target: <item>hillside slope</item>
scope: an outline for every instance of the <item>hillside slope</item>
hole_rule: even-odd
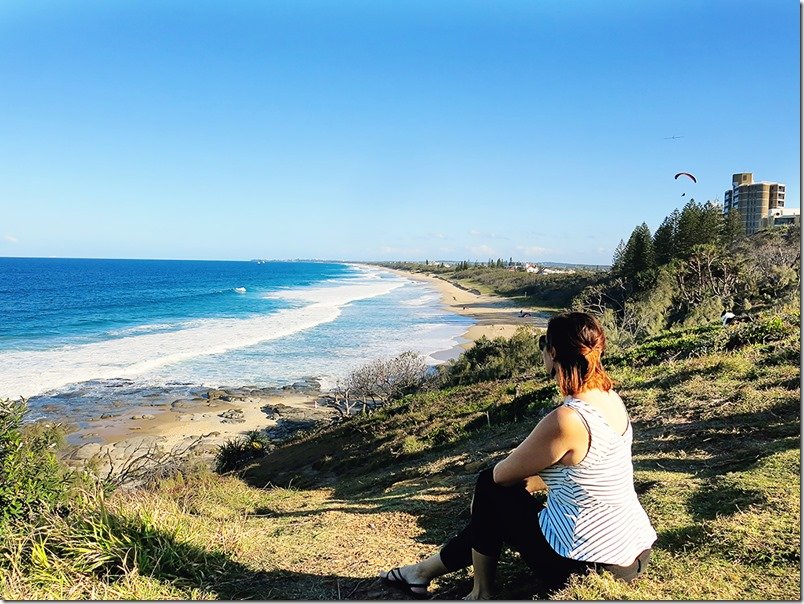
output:
[[[79,598],[117,599],[208,598],[237,599],[400,599],[400,594],[382,587],[376,579],[379,571],[428,555],[465,523],[475,474],[505,456],[558,400],[556,389],[545,377],[480,382],[411,395],[368,416],[361,416],[291,442],[244,469],[240,475],[220,476],[204,471],[160,481],[150,489],[115,492],[97,509],[77,518],[54,519],[48,529],[23,535],[4,551],[0,586],[6,599]],[[789,307],[761,315],[755,323],[667,332],[606,361],[633,418],[636,489],[659,535],[647,575],[629,586],[606,576],[585,576],[557,593],[545,594],[515,555],[505,555],[500,567],[501,599],[800,599],[800,317],[797,308]],[[459,571],[431,585],[435,599],[458,599],[470,590],[470,573]]]

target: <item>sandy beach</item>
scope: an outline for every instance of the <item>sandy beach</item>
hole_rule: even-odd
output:
[[[318,422],[328,422],[334,412],[321,404],[323,393],[302,384],[295,388],[275,389],[246,389],[210,390],[203,396],[159,405],[118,416],[105,414],[78,435],[84,444],[78,444],[68,454],[67,461],[79,467],[93,458],[104,475],[113,466],[119,466],[127,459],[147,451],[173,452],[183,456],[194,455],[211,457],[220,445],[254,430],[269,430],[273,440],[281,440],[295,429]],[[480,337],[510,337],[520,326],[546,327],[547,318],[520,306],[513,300],[471,292],[436,276],[392,270],[406,278],[427,283],[440,293],[446,310],[471,318],[477,322],[467,330],[458,349],[444,352],[442,360],[454,357]]]
[[[145,454],[157,457],[168,452],[184,457],[195,456],[212,457],[220,445],[254,430],[267,430],[272,441],[282,441],[298,429],[312,427],[319,422],[328,423],[333,414],[332,410],[318,404],[321,393],[306,389],[290,388],[280,392],[275,389],[210,389],[205,397],[177,401],[150,409],[149,413],[104,418],[82,432],[89,442],[78,445],[67,453],[66,462],[78,467],[93,459],[102,477],[108,474],[110,469],[119,469],[128,459]]]
[[[528,325],[539,328],[546,328],[548,317],[522,307],[517,301],[501,297],[474,293],[436,276],[393,269],[385,269],[410,279],[425,282],[432,285],[441,293],[444,307],[451,312],[472,318],[477,322],[462,336],[467,340],[461,347],[467,349],[482,336],[489,338],[502,337],[510,338],[519,327]]]

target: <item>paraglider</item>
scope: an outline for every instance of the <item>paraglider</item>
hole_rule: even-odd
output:
[[[680,172],[676,174],[675,173],[674,179],[679,180],[677,179],[681,176],[686,176],[690,178],[694,183],[697,183],[697,179],[693,174],[686,172]]]

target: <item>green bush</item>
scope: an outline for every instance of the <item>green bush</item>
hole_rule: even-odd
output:
[[[614,366],[640,366],[653,365],[678,359],[699,356],[715,351],[718,347],[717,340],[718,333],[722,330],[722,326],[718,323],[696,328],[668,331],[661,334],[647,339],[640,344],[631,347],[618,354],[612,354],[606,359],[607,364]]]
[[[221,473],[226,473],[240,468],[248,461],[264,456],[272,446],[265,432],[254,430],[248,432],[244,437],[227,440],[224,444],[219,446],[216,456],[216,472]]]
[[[517,376],[536,374],[542,367],[542,357],[538,345],[538,335],[526,326],[518,329],[510,339],[499,337],[491,340],[483,336],[476,341],[473,346],[453,362],[442,369],[441,377],[443,386],[470,384],[488,380],[506,379]]]
[[[59,426],[34,425],[23,427],[22,422],[27,407],[25,401],[0,400],[0,533],[12,522],[33,519],[46,510],[55,507],[64,500],[69,480],[68,472],[59,464],[55,452],[63,436]]]
[[[727,351],[753,344],[765,344],[782,340],[789,336],[793,330],[798,330],[800,320],[800,316],[789,315],[786,321],[781,315],[760,316],[752,322],[734,324],[729,328],[723,346]]]
[[[646,339],[639,344],[608,356],[607,362],[613,366],[643,366],[719,352],[731,351],[749,346],[768,345],[789,349],[789,355],[799,356],[800,313],[796,312],[779,313],[772,310],[753,316],[751,321],[724,326],[718,321],[699,327],[667,331],[657,336]]]

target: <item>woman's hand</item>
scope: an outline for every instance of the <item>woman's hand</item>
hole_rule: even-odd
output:
[[[524,480],[525,488],[529,493],[533,493],[537,491],[544,490],[548,488],[539,475],[535,475],[529,477]]]

